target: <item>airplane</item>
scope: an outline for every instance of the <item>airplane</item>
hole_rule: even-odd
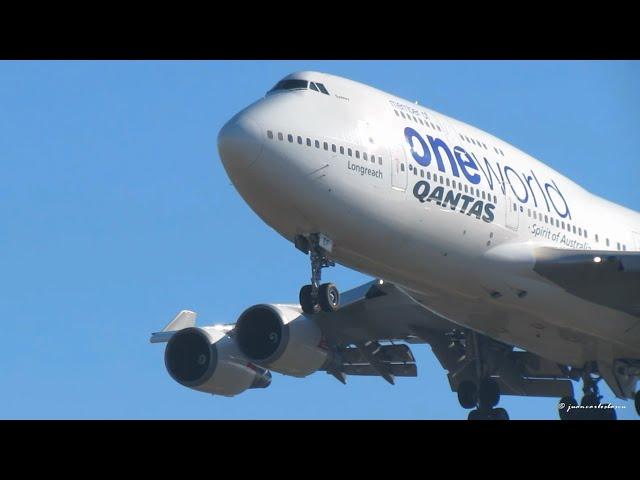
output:
[[[322,370],[345,384],[349,375],[379,376],[393,385],[398,377],[417,377],[417,365],[410,346],[427,343],[445,371],[451,388],[471,420],[509,420],[508,411],[497,406],[502,395],[557,397],[560,420],[616,419],[615,407],[604,401],[597,384],[603,379],[618,399],[634,399],[636,412],[640,415],[640,395],[636,387],[640,376],[640,214],[594,195],[545,164],[487,132],[420,105],[350,79],[312,70],[288,74],[262,97],[231,118],[218,133],[218,150],[224,169],[244,201],[268,225],[310,258],[311,282],[301,287],[298,302],[253,305],[240,314],[235,323],[196,327],[196,313],[184,309],[161,331],[151,335],[151,343],[165,343],[165,367],[172,378],[183,386],[215,395],[233,396],[252,388],[270,386],[273,372],[302,378]],[[331,282],[322,283],[322,270],[338,263],[375,279],[342,294]],[[581,381],[583,396],[578,404],[572,383]]]

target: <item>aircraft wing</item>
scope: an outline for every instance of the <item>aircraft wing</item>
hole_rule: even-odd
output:
[[[401,288],[390,283],[376,280],[341,294],[341,307],[337,312],[315,314],[314,319],[326,335],[328,343],[337,346],[341,363],[327,370],[344,383],[347,375],[379,375],[392,384],[396,376],[417,376],[417,366],[409,344],[429,344],[435,356],[446,371],[453,392],[462,381],[475,379],[476,366],[470,354],[469,334],[454,323],[428,310]],[[491,376],[499,383],[502,394],[509,395],[560,397],[574,394],[568,369],[528,352],[514,351],[513,347],[476,333],[479,340],[487,345],[487,360],[490,364]]]
[[[640,252],[626,252],[571,250],[542,247],[534,250],[535,260],[534,271],[573,295],[597,304],[628,313],[640,318]]]

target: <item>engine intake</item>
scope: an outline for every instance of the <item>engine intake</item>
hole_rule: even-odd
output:
[[[187,387],[204,392],[226,396],[234,396],[250,388],[264,388],[270,385],[271,375],[269,371],[256,365],[251,364],[238,350],[233,340],[222,332],[211,328],[191,327],[175,332],[169,341],[165,350],[165,365],[170,376],[179,383]]]
[[[306,376],[322,368],[331,358],[331,353],[322,343],[323,338],[321,330],[313,320],[300,313],[299,309],[288,305],[259,304],[251,307],[243,312],[236,323],[235,332],[235,337],[239,350],[249,359],[273,370],[285,374],[300,377]]]

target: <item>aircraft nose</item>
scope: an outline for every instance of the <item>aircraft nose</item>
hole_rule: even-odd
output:
[[[254,163],[258,158],[262,150],[263,140],[262,131],[256,120],[246,115],[241,114],[233,118],[223,126],[218,135],[218,150],[223,163],[226,167],[234,169],[243,169],[248,167]]]

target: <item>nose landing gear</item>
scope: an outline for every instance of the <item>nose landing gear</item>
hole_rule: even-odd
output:
[[[304,313],[312,314],[318,311],[333,312],[339,308],[340,296],[337,287],[331,283],[320,284],[322,268],[335,266],[335,262],[329,259],[328,253],[330,253],[332,248],[332,243],[330,239],[324,235],[319,233],[315,233],[305,237],[299,234],[295,239],[295,246],[300,250],[310,255],[311,267],[311,284],[305,285],[301,288],[299,296],[300,304]]]

